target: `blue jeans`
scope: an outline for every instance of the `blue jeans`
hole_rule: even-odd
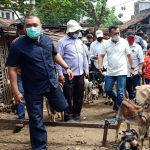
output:
[[[51,84],[50,91],[51,92],[40,94],[36,94],[35,95],[34,90],[32,94],[29,94],[25,89],[25,93],[24,95],[26,102],[27,112],[28,110],[29,121],[30,139],[32,147],[32,150],[46,150],[47,140],[47,133],[45,127],[43,123],[43,96],[45,96],[48,100],[49,103],[56,111],[61,112],[65,110],[68,106],[68,104],[59,86],[56,88],[54,88]]]
[[[150,84],[150,79],[149,78],[145,78],[145,82],[146,84]]]
[[[124,98],[124,95],[126,83],[126,75],[122,75],[120,76],[105,76],[105,85],[104,89],[105,87],[105,92],[110,96],[115,103],[115,110],[118,111],[121,104]],[[117,84],[117,92],[116,94],[113,90],[113,86],[116,80]]]
[[[137,73],[136,75],[134,75],[132,79],[133,83],[133,87],[135,88],[136,86],[140,86],[140,77]]]
[[[24,103],[25,101],[23,97],[23,101],[22,99],[23,103],[17,104],[16,103],[17,114],[19,119],[25,119],[25,114]],[[21,77],[19,74],[17,77],[18,87],[21,94],[24,95],[24,90],[22,84]]]

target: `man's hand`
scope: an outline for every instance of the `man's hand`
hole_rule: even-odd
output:
[[[15,102],[18,104],[22,103],[23,96],[20,92],[18,95],[14,97]]]
[[[87,72],[85,72],[85,77],[88,78],[89,78],[89,73]]]
[[[63,76],[59,76],[58,81],[62,84],[64,84],[65,80],[65,77]]]
[[[141,77],[142,75],[142,70],[140,69],[139,68],[138,73]]]
[[[135,76],[134,75],[134,71],[135,70],[131,69],[130,72],[131,77]]]
[[[21,75],[21,69],[19,67],[17,70],[17,74],[20,75]]]
[[[102,75],[103,73],[103,71],[102,73],[103,69],[102,67],[99,67],[99,71]]]
[[[74,76],[72,71],[69,69],[67,69],[66,72],[68,74],[69,80],[72,80]]]

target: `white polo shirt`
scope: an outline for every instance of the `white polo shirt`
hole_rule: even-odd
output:
[[[133,58],[134,68],[134,75],[138,74],[138,72],[140,64],[144,62],[143,50],[142,50],[141,46],[137,44],[134,42],[135,43],[131,46],[130,46],[132,58]],[[128,77],[130,77],[130,70],[131,68],[128,60],[128,66],[127,64],[128,70],[127,78]]]
[[[91,58],[96,55],[98,55],[99,56],[101,52],[102,46],[106,41],[107,40],[103,40],[103,42],[101,43],[96,40],[97,41],[92,42],[90,46],[90,48]],[[107,66],[107,56],[105,56],[103,62],[103,66],[106,70]],[[98,64],[98,60],[96,60],[92,59],[94,60],[94,64],[97,69],[99,69]]]
[[[110,76],[114,76],[127,75],[127,60],[126,56],[132,53],[131,52],[131,51],[129,46],[126,40],[120,37],[119,41],[116,43],[112,42],[111,39],[107,40],[103,45],[101,50],[101,54],[104,55],[108,54],[107,55],[107,61],[108,63],[106,75]]]

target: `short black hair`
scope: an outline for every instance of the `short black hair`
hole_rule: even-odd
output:
[[[23,30],[24,28],[24,23],[21,23],[17,24],[17,30]]]
[[[135,30],[135,29],[134,25],[131,25],[126,28],[129,29]]]
[[[110,34],[111,32],[112,28],[113,29],[117,30],[115,29],[119,28],[119,27],[115,25],[111,25],[113,26],[110,26],[108,30]]]

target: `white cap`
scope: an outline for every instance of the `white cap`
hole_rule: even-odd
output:
[[[73,32],[74,32],[81,29],[82,28],[75,20],[71,20],[67,22],[67,29],[66,33]]]
[[[80,31],[78,37],[81,38],[82,38],[82,33]]]
[[[97,39],[99,37],[103,37],[103,32],[101,30],[97,30],[96,33],[95,32]]]

